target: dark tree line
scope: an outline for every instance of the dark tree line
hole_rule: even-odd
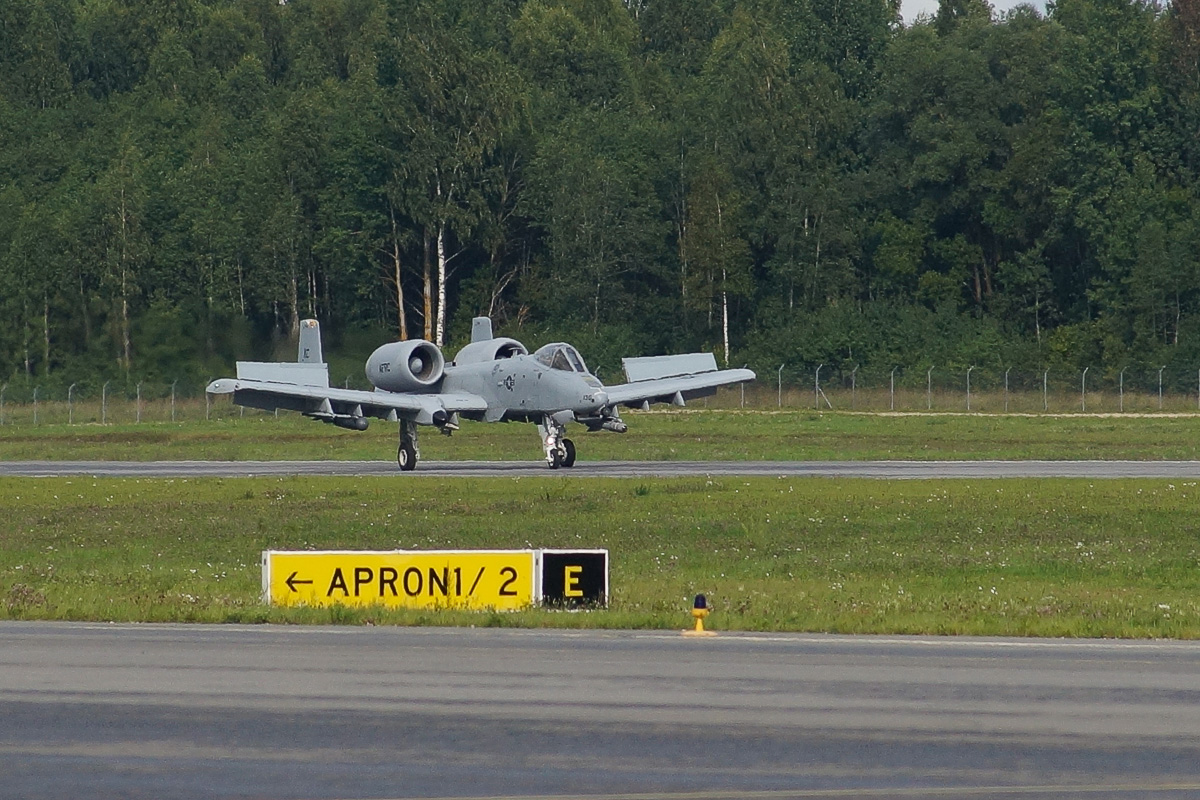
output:
[[[0,16],[0,380],[200,379],[224,371],[233,357],[280,355],[302,317],[318,316],[333,347],[360,349],[390,335],[461,343],[475,314],[490,314],[502,330],[532,342],[569,337],[609,376],[619,355],[705,347],[738,364],[865,366],[1139,367],[1200,364],[1200,0],[1058,0],[1045,17],[1027,6],[999,17],[983,0],[943,0],[936,16],[902,27],[893,0],[202,0],[4,0]]]

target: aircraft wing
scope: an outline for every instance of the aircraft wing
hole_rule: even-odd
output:
[[[644,406],[654,402],[670,402],[676,405],[683,405],[685,400],[713,394],[719,386],[755,380],[755,373],[747,369],[717,370],[714,356],[708,353],[671,356],[623,359],[628,383],[604,387],[612,405]]]
[[[399,393],[380,390],[370,391],[342,389],[320,385],[316,380],[312,384],[237,378],[224,378],[213,381],[205,391],[214,394],[233,394],[235,403],[270,410],[281,408],[328,420],[350,420],[372,417],[394,421],[402,418],[421,424],[444,424],[449,415],[459,412],[485,412],[488,404],[481,396],[465,393]]]

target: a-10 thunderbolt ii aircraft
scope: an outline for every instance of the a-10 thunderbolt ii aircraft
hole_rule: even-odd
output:
[[[232,394],[235,404],[269,410],[286,409],[348,429],[366,430],[370,416],[399,423],[400,437],[397,460],[401,470],[413,470],[419,458],[418,425],[431,425],[448,435],[459,428],[460,418],[492,422],[517,421],[537,423],[550,469],[575,465],[576,445],[565,435],[567,422],[581,423],[589,430],[627,431],[617,407],[647,407],[654,402],[668,402],[681,407],[686,400],[713,394],[718,386],[753,380],[756,375],[748,369],[718,369],[712,353],[622,359],[628,383],[606,387],[589,372],[576,348],[564,343],[547,344],[532,354],[516,339],[493,336],[489,317],[474,318],[471,341],[447,364],[439,347],[425,340],[396,341],[377,348],[367,360],[365,370],[374,392],[330,387],[317,320],[305,320],[301,323],[298,362],[237,362],[237,377],[214,380],[206,389],[211,394]]]

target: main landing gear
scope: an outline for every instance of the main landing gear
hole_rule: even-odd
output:
[[[572,467],[576,460],[576,447],[572,440],[565,437],[566,429],[564,424],[556,421],[549,415],[537,426],[542,437],[547,462],[550,469],[557,469],[561,467]]]
[[[400,420],[400,438],[397,456],[397,462],[401,471],[411,471],[415,468],[419,458],[418,436],[416,423],[405,420]]]

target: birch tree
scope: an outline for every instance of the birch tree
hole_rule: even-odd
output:
[[[421,188],[421,199],[411,208],[436,275],[436,281],[425,280],[425,336],[440,346],[445,345],[449,283],[455,260],[463,253],[479,224],[485,205],[480,182],[517,111],[510,71],[496,53],[473,48],[462,31],[451,24],[438,7],[406,8],[410,13],[394,19],[393,47],[405,57],[394,62],[407,120],[409,149],[401,177]]]

